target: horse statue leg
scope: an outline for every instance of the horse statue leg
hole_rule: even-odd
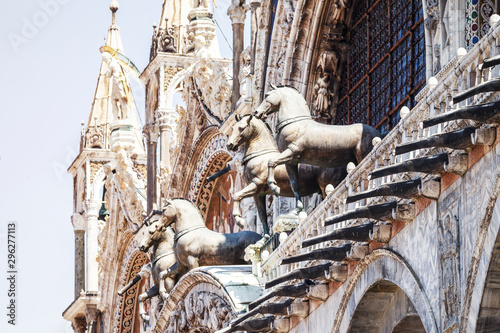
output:
[[[295,211],[297,214],[302,211],[304,206],[303,205],[300,194],[300,189],[298,175],[298,164],[286,164],[286,168],[288,176],[290,181],[291,187],[295,197],[296,203],[296,209]]]
[[[155,296],[159,295],[159,289],[157,285],[155,285],[147,291],[143,293],[138,296],[139,308],[139,314],[141,318],[142,318],[144,322],[149,323],[151,317],[147,315],[144,306],[144,301]]]
[[[167,284],[167,280],[170,280],[170,277],[174,276],[178,273],[180,268],[178,262],[177,262],[159,274],[159,293],[161,297],[165,300],[173,287],[173,283],[168,282],[169,286],[169,288],[166,288]],[[170,284],[171,284],[172,288],[170,288]]]
[[[259,219],[262,224],[263,228],[264,235],[269,235],[269,229],[267,221],[266,199],[266,194],[259,194],[254,196],[254,200],[256,204],[257,208],[258,214]]]
[[[291,148],[287,148],[281,153],[277,157],[271,158],[268,162],[268,175],[267,182],[269,187],[271,191],[274,195],[279,196],[280,194],[280,188],[277,184],[274,174],[275,168],[279,165],[286,164],[294,160],[294,153]]]
[[[244,227],[245,220],[242,218],[240,208],[240,201],[248,197],[253,196],[258,192],[258,187],[256,183],[252,181],[251,183],[240,191],[236,192],[233,196],[233,216],[237,225],[241,228],[243,229]]]

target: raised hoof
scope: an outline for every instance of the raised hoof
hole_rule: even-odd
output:
[[[240,216],[234,216],[235,221],[236,225],[242,229],[244,228],[245,220]]]
[[[271,183],[269,186],[270,189],[273,194],[273,195],[278,196],[280,195],[280,187],[275,184],[276,183]]]

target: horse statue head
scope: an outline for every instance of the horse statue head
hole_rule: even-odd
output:
[[[265,99],[253,113],[254,116],[261,119],[265,119],[269,115],[275,112],[279,109],[281,103],[282,97],[278,88],[274,84],[270,84],[272,89],[265,94]]]
[[[253,133],[253,128],[251,124],[253,117],[252,115],[247,115],[241,116],[237,114],[235,117],[237,122],[233,129],[231,134],[227,142],[226,146],[229,150],[236,151],[242,143],[247,142],[252,137]]]
[[[147,252],[151,246],[167,241],[173,243],[175,233],[172,227],[162,223],[163,215],[159,215],[163,212],[161,211],[154,211],[152,215],[147,219],[141,228],[142,233],[140,241],[138,245],[140,251]]]
[[[291,118],[300,117],[305,117],[309,118],[312,116],[306,101],[300,92],[295,88],[291,86],[282,86],[276,87],[275,85],[271,85],[272,89],[265,94],[265,99],[253,113],[254,116],[261,119],[264,119],[268,116],[278,111],[278,121],[280,121]]]

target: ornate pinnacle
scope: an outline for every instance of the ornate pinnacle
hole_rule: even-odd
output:
[[[110,6],[110,10],[111,10],[113,14],[112,15],[112,23],[113,25],[116,24],[116,12],[117,12],[119,8],[119,4],[117,0],[112,0]]]

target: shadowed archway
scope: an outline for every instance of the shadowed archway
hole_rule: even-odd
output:
[[[357,307],[351,320],[348,331],[350,333],[374,332],[387,333],[402,333],[406,332],[419,333],[425,333],[426,331],[414,306],[403,290],[393,283],[385,280],[381,280],[367,290]]]

